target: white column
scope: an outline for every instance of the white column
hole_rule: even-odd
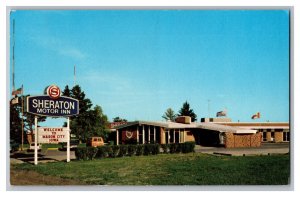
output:
[[[169,133],[167,129],[166,129],[164,133],[165,134],[167,134],[167,138],[165,142],[167,144],[169,144]],[[164,135],[164,137],[165,137],[165,136]]]
[[[139,133],[138,124],[137,127],[137,144],[139,144]]]
[[[185,137],[186,133],[184,128],[183,135],[183,142],[185,142]]]
[[[38,136],[37,125],[38,127],[37,120],[37,116],[35,116],[35,143],[34,158],[34,164],[37,165],[38,163],[38,156],[37,141]]]
[[[142,132],[143,136],[142,134],[143,140],[143,144],[145,144],[145,135],[144,124],[143,126],[143,134]]]
[[[116,130],[116,145],[119,145],[119,132],[120,131]]]
[[[150,125],[148,125],[148,143],[150,143]]]
[[[67,140],[68,138],[67,145],[67,162],[70,162],[70,119],[68,116],[67,121],[67,131],[68,129],[67,134]]]
[[[173,143],[175,143],[175,128],[173,131]]]
[[[156,144],[156,129],[154,125],[154,141]]]

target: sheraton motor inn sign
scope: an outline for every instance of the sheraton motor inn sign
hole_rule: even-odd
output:
[[[38,115],[43,116],[51,116],[56,117],[67,116],[71,116],[75,115],[79,113],[79,101],[70,97],[60,96],[61,92],[58,86],[54,85],[52,85],[47,88],[47,95],[35,96],[31,96],[27,97],[27,112]]]
[[[48,95],[35,96],[31,96],[27,97],[27,112],[35,115],[35,139],[34,160],[34,164],[37,165],[38,163],[38,152],[37,143],[52,143],[67,142],[67,162],[70,162],[70,120],[69,116],[73,116],[79,114],[79,101],[75,99],[69,97],[61,96],[61,91],[58,86],[54,85],[48,86],[45,92]],[[43,116],[58,117],[67,117],[67,127],[38,127],[37,115]]]

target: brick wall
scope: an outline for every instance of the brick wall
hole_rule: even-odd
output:
[[[260,147],[261,145],[262,138],[262,134],[260,131],[259,133],[253,134],[251,136],[251,147]]]
[[[283,140],[283,132],[275,132],[274,134],[274,138],[275,142],[282,142]]]
[[[242,134],[244,135],[234,135],[234,147],[249,147],[251,146],[250,135],[246,134]]]
[[[161,126],[160,131],[160,144],[166,144],[165,137],[164,127],[163,129]]]
[[[186,131],[184,132],[185,138],[185,140],[186,142],[195,141],[195,138],[192,132],[193,131]]]
[[[234,134],[232,133],[225,133],[225,137],[224,142],[225,148],[231,148],[235,147],[234,138]]]
[[[262,137],[261,133],[253,134],[241,134],[225,133],[225,148],[243,147],[259,147],[261,144],[261,137]]]

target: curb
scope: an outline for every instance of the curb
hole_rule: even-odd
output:
[[[213,152],[213,154],[219,155],[232,156],[232,154],[226,153]]]
[[[47,148],[47,150],[58,150],[58,148]]]

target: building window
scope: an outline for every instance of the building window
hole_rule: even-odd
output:
[[[290,141],[290,133],[288,131],[284,131],[283,134],[283,141],[288,142]]]
[[[272,142],[276,139],[273,138],[275,138],[275,134],[274,129],[271,133],[271,140]]]
[[[267,141],[267,132],[262,132],[263,134],[263,141]]]

